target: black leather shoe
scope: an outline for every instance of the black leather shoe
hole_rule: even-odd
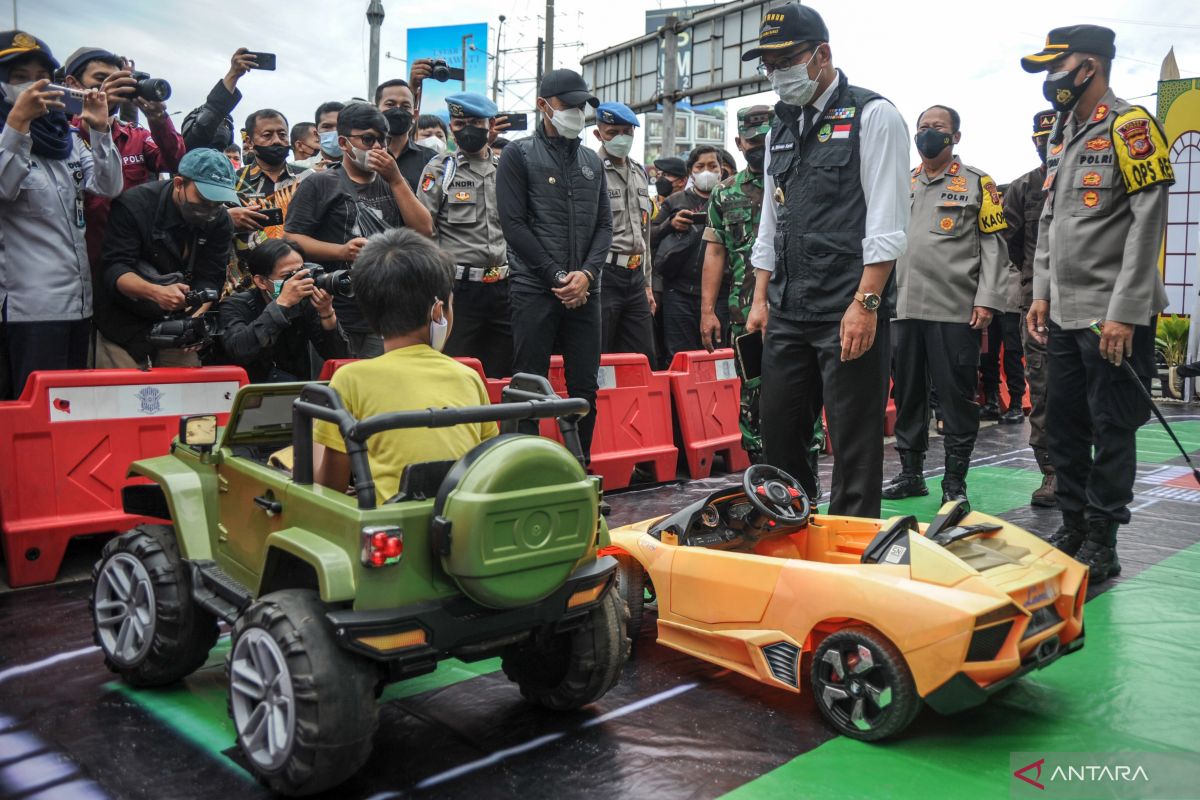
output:
[[[928,488],[922,475],[902,472],[893,479],[892,484],[882,490],[882,498],[890,500],[898,500],[903,498],[928,495]]]
[[[1019,404],[1014,404],[1005,412],[999,417],[999,424],[1021,424],[1025,418],[1023,411]]]
[[[999,398],[998,392],[985,392],[985,403],[980,407],[980,419],[983,421],[997,421],[1000,417]]]
[[[1089,582],[1094,585],[1119,575],[1121,571],[1121,565],[1118,559],[1116,548],[1101,544],[1093,540],[1087,539],[1074,557],[1089,569]]]
[[[1079,552],[1087,537],[1088,533],[1085,528],[1073,523],[1064,522],[1053,535],[1046,539],[1047,543],[1064,553],[1073,557]]]

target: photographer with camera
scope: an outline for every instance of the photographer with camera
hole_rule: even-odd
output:
[[[65,92],[49,83],[51,72],[59,66],[46,44],[21,30],[0,32],[0,341],[0,400],[19,396],[30,373],[36,370],[85,369],[90,348],[93,283],[84,241],[84,190],[111,197],[119,193],[122,179],[120,159],[109,131],[107,103],[104,93],[92,90],[82,97],[82,117],[88,122],[87,144],[80,133],[72,131],[64,110]]]
[[[97,89],[105,93],[108,103],[109,125],[114,143],[121,157],[124,177],[123,191],[156,179],[158,173],[175,171],[185,151],[184,139],[176,130],[168,114],[164,101],[170,97],[171,89],[167,82],[133,70],[125,59],[100,47],[81,47],[72,53],[61,70],[63,85],[75,89],[88,90]],[[85,235],[88,255],[94,271],[99,269],[102,245],[111,203],[111,198],[87,192],[85,196]],[[122,122],[118,114],[121,105],[130,101],[146,116],[148,129],[137,124]],[[88,124],[77,115],[71,122],[86,134]]]
[[[663,280],[662,312],[668,365],[677,352],[703,349],[700,333],[700,308],[703,262],[705,243],[701,237],[706,226],[709,197],[721,180],[721,163],[718,148],[708,145],[699,145],[691,151],[687,160],[687,170],[691,178],[688,187],[669,196],[662,204],[651,225],[651,240],[655,270]],[[715,308],[722,332],[729,328],[727,279]]]
[[[341,168],[313,173],[300,182],[289,205],[284,227],[287,237],[295,240],[311,260],[329,270],[351,269],[368,236],[405,225],[426,236],[432,235],[432,216],[416,198],[387,147],[390,141],[387,121],[377,108],[364,102],[355,102],[340,109],[337,120],[338,145],[343,152]],[[361,358],[373,357],[383,352],[383,340],[371,332],[354,299],[335,297],[335,307],[351,342],[353,356]]]
[[[96,367],[105,368],[142,368],[148,366],[200,366],[198,347],[203,344],[202,317],[223,286],[232,243],[233,226],[224,204],[237,202],[234,171],[227,158],[216,150],[203,148],[186,153],[174,179],[141,185],[124,193],[113,203],[103,249],[101,278],[98,282]],[[168,320],[188,325],[161,326],[152,338],[155,325]],[[180,332],[179,341],[171,342],[163,329]]]
[[[248,48],[241,47],[232,55],[229,69],[226,75],[216,83],[208,95],[204,104],[188,113],[181,126],[184,141],[188,151],[200,148],[212,148],[220,151],[234,142],[234,131],[231,113],[243,97],[237,87],[237,82],[252,69],[259,68],[255,56]]]
[[[337,289],[337,274],[323,272],[319,266],[305,263],[301,249],[291,240],[269,239],[250,253],[247,262],[254,287],[227,297],[218,307],[224,352],[233,363],[244,367],[252,383],[303,381],[313,379],[308,349],[310,343],[322,359],[348,358],[350,354],[349,340],[339,324],[333,306],[334,295],[320,286]]]

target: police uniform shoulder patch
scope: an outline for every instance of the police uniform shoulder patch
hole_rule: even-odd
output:
[[[423,174],[420,185],[420,189],[424,192],[429,192],[436,184],[436,177],[431,173],[427,172]]]
[[[996,233],[1007,229],[1007,224],[1003,212],[1001,195],[994,181],[988,175],[983,174],[980,179],[980,185],[982,189],[978,222],[980,231],[987,234]]]
[[[1131,194],[1154,185],[1163,184],[1170,185],[1174,183],[1174,175],[1163,133],[1158,123],[1146,110],[1136,106],[1124,113],[1117,115],[1112,124],[1112,140],[1117,157],[1117,162],[1125,183],[1127,193]]]

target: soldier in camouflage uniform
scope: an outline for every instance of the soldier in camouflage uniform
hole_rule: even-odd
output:
[[[763,184],[762,171],[766,137],[770,130],[773,114],[769,106],[760,105],[742,109],[737,113],[738,133],[737,143],[749,166],[725,180],[713,192],[709,202],[707,226],[702,236],[706,243],[701,302],[701,340],[710,352],[721,343],[721,325],[714,309],[728,268],[730,283],[728,299],[730,319],[729,344],[745,333],[745,324],[753,299],[755,282],[752,268],[748,270],[748,261],[757,231],[763,202]],[[740,424],[743,447],[754,463],[760,461],[762,449],[759,415],[760,377],[746,379],[738,363],[739,376],[742,380]],[[824,434],[819,418],[815,428],[811,457],[816,475],[815,456],[824,449]]]

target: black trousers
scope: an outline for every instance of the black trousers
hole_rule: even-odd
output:
[[[581,420],[579,427],[580,438],[585,456],[589,455],[595,423],[596,394],[601,348],[601,300],[596,292],[590,295],[587,303],[576,309],[567,309],[557,297],[551,294],[517,291],[510,294],[514,352],[513,373],[523,372],[547,376],[552,352],[562,352],[568,396],[586,399],[591,407],[590,413]],[[518,428],[524,433],[537,434],[537,422],[525,421]]]
[[[677,352],[703,350],[699,326],[700,321],[701,299],[700,295],[687,293],[668,287],[663,294],[663,324],[668,367]],[[728,333],[730,322],[727,291],[722,290],[716,302],[715,311],[721,325],[721,342],[728,342]]]
[[[646,295],[644,274],[640,268],[630,269],[613,265],[605,265],[602,283],[603,289],[601,296],[602,320],[602,353],[644,353],[652,368],[656,368],[656,359],[652,316]]]
[[[20,322],[0,322],[0,347],[5,351],[0,356],[0,363],[7,363],[7,372],[0,384],[7,386],[7,394],[0,395],[0,399],[15,399],[20,397],[29,375],[35,371],[66,370],[81,370],[87,368],[91,344],[91,318],[79,320]]]
[[[873,347],[857,360],[841,362],[840,322],[795,322],[772,315],[768,324],[764,344],[760,409],[765,462],[796,476],[810,496],[815,495],[816,483],[807,456],[817,418],[824,404],[835,459],[829,510],[833,514],[878,518],[881,504],[884,422],[890,349],[888,319],[879,318]]]
[[[1023,315],[1017,312],[1004,312],[994,316],[988,328],[988,351],[981,352],[979,370],[985,392],[998,392],[1000,381],[1000,352],[1003,347],[1003,359],[1004,373],[1012,407],[1020,408],[1026,392],[1025,370],[1022,360],[1024,354],[1022,340]]]
[[[1053,380],[1049,382],[1047,401],[1047,444],[1057,475],[1056,494],[1063,513],[1085,513],[1088,518],[1128,524],[1136,470],[1136,430],[1149,419],[1150,405],[1125,367],[1115,367],[1100,356],[1098,336],[1088,329],[1066,331],[1051,322],[1047,350]],[[1135,326],[1131,362],[1144,387],[1148,388],[1155,369],[1154,340],[1155,320],[1144,326]]]
[[[488,283],[459,280],[455,284],[453,306],[453,326],[443,352],[452,357],[472,357],[481,360],[486,375],[490,378],[503,378],[511,376],[513,360],[513,338],[508,280]]]
[[[979,428],[979,412],[976,400],[976,382],[982,332],[972,330],[968,324],[906,319],[893,322],[896,342],[894,389],[897,411],[896,432],[896,450],[924,452],[928,449],[928,432],[931,387],[936,392],[940,415],[943,420],[944,445],[946,453],[970,457]]]

